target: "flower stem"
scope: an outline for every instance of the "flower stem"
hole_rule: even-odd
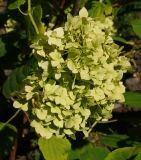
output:
[[[21,110],[17,110],[15,114],[9,119],[8,119],[0,129],[1,130],[10,122],[18,115]]]
[[[37,34],[39,34],[39,30],[32,15],[31,6],[31,0],[28,0],[28,14],[32,24]]]
[[[94,127],[94,125],[95,127],[98,122],[99,121],[97,121],[95,121],[92,125],[90,129],[88,131],[88,136],[89,134],[92,130]]]

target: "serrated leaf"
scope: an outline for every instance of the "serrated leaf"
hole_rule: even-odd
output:
[[[96,17],[101,19],[102,21],[103,19],[105,16],[104,17],[104,12],[103,7],[104,9],[104,4],[100,2],[95,2],[94,0],[92,8],[89,10],[89,14],[90,16],[95,18]]]
[[[141,153],[141,147],[123,147],[125,148],[120,148],[115,150],[108,154],[108,156],[103,160],[128,160],[134,156],[135,156],[139,153]]]
[[[137,107],[141,108],[141,93],[131,92],[126,92],[125,94],[124,92],[125,102],[124,103],[132,107]]]
[[[2,38],[0,38],[0,57],[4,56],[6,53],[5,43],[2,41]]]
[[[136,19],[131,22],[131,23],[133,30],[137,36],[141,38],[141,19]]]
[[[15,9],[19,8],[21,5],[25,4],[26,0],[15,0],[13,3],[9,4],[8,9],[12,10]]]
[[[49,139],[40,138],[38,142],[39,146],[40,149],[45,159],[46,160],[67,160],[68,154],[71,148],[71,146],[70,142],[66,139],[60,138],[58,138],[54,136]]]

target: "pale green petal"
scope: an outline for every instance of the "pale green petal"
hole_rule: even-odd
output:
[[[42,109],[35,109],[35,112],[37,116],[40,120],[45,120],[47,116],[47,110],[40,108]]]
[[[22,106],[22,104],[17,101],[14,101],[13,106],[15,108],[16,108],[20,109]]]
[[[67,67],[74,73],[78,73],[78,71],[76,67],[76,66],[72,60],[68,60],[67,63]]]
[[[34,92],[30,92],[26,94],[26,100],[30,100],[34,94]]]
[[[62,38],[64,37],[64,31],[62,27],[60,27],[53,30],[57,33],[57,37]]]
[[[35,87],[29,86],[26,85],[25,88],[26,93],[27,92],[31,92],[34,88]]]
[[[64,133],[68,135],[72,135],[74,133],[69,129],[64,129]]]
[[[62,128],[63,128],[63,121],[62,120],[58,120],[57,118],[53,120],[53,122],[57,127]]]
[[[22,105],[21,109],[24,111],[28,111],[28,103],[24,103],[26,104]]]
[[[79,16],[82,17],[88,17],[88,10],[87,12],[86,8],[83,7],[79,12]]]

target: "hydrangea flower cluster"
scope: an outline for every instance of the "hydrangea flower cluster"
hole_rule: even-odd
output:
[[[113,42],[112,36],[114,32],[112,18],[108,17],[102,22],[89,17],[86,9],[82,8],[79,13],[79,16],[72,17],[70,14],[64,26],[45,32],[44,37],[39,40],[36,44],[32,45],[33,49],[33,54],[37,56],[38,60],[38,65],[34,73],[28,77],[29,82],[25,87],[19,99],[14,102],[13,106],[29,112],[29,114],[31,121],[31,126],[35,128],[36,132],[47,139],[54,135],[62,137],[66,135],[70,136],[75,134],[76,131],[82,131],[87,137],[91,126],[88,122],[89,120],[93,123],[102,120],[107,120],[111,117],[111,113],[115,102],[123,102],[124,98],[123,94],[126,90],[121,81],[124,73],[130,68],[129,60],[124,56],[120,56],[121,48]]]

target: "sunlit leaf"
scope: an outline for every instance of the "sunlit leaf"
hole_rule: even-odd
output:
[[[46,160],[67,160],[68,155],[71,148],[70,142],[66,139],[60,138],[58,138],[54,136],[52,138],[48,139],[40,138],[38,142],[39,146],[40,149],[45,159]]]

